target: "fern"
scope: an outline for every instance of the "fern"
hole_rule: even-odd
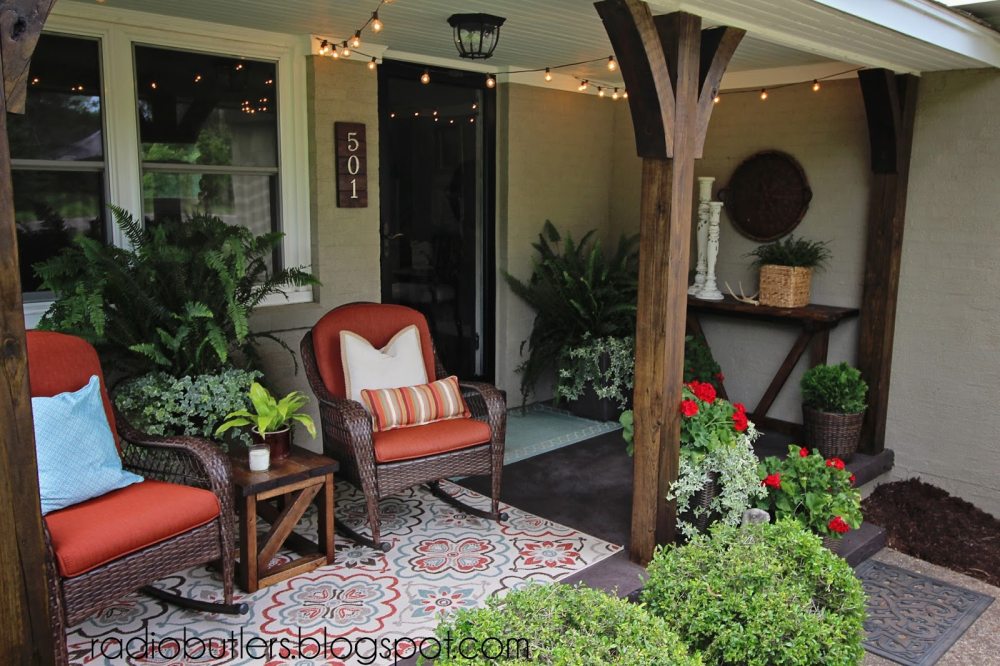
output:
[[[270,271],[267,263],[284,236],[278,232],[256,236],[246,228],[228,225],[216,217],[198,214],[183,220],[141,222],[123,209],[112,206],[112,213],[130,248],[110,247],[81,235],[69,248],[35,268],[45,289],[53,291],[57,299],[39,326],[74,333],[91,341],[127,375],[139,375],[156,369],[177,377],[213,373],[235,364],[252,367],[258,358],[253,343],[262,336],[249,330],[250,313],[268,296],[288,287],[318,283],[303,267]]]

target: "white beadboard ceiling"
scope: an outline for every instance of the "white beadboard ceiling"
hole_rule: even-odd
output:
[[[727,24],[745,28],[749,31],[728,69],[738,81],[751,81],[745,74],[760,70],[806,71],[813,66],[835,71],[837,61],[850,66],[877,66],[912,72],[985,66],[982,61],[875,23],[868,22],[827,4],[839,4],[834,0],[648,0],[654,14],[683,10],[705,16],[705,26]],[[591,0],[395,0],[379,10],[386,29],[375,35],[366,30],[364,40],[387,47],[386,58],[395,54],[458,61],[446,18],[456,12],[485,12],[507,17],[498,47],[489,68],[534,68],[610,55],[611,46]],[[276,32],[347,38],[368,19],[377,2],[368,0],[107,0],[101,6],[162,14]],[[602,64],[566,69],[564,73],[616,84],[621,79]],[[879,2],[940,7],[929,0],[854,0],[859,3]],[[947,12],[959,22],[984,32],[988,29],[954,12]],[[60,4],[93,4],[95,0],[58,0]],[[1000,54],[1000,34],[996,51]]]

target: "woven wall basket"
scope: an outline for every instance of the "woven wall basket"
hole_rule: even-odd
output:
[[[806,306],[809,302],[812,272],[812,268],[794,267],[767,264],[760,267],[760,302],[764,305],[789,308]]]

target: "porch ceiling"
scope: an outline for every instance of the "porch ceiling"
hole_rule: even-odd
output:
[[[914,72],[1000,65],[1000,34],[929,0],[873,0],[862,3],[846,0],[648,0],[655,14],[683,10],[703,16],[707,25],[726,24],[749,30],[728,70],[734,74],[724,84],[753,84],[749,72],[824,67],[827,74],[837,62]],[[501,73],[507,68],[532,68],[600,57],[613,51],[591,0],[549,0],[531,3],[518,0],[396,0],[380,10],[386,29],[374,38],[369,31],[365,37],[386,47],[385,57],[457,61],[446,19],[451,13],[483,11],[507,17],[499,47],[487,67]],[[211,0],[106,0],[102,7],[140,11],[291,34],[315,34],[344,40],[363,24],[377,4],[374,0]],[[621,79],[599,64],[564,72],[616,84]],[[59,0],[56,10],[70,6],[93,5],[93,0]],[[867,15],[860,17],[851,5],[868,7]],[[899,25],[886,27],[885,12]]]

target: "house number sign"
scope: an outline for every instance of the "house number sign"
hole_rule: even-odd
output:
[[[367,150],[365,125],[361,123],[337,122],[335,126],[335,144],[337,189],[338,195],[338,207],[368,207],[367,181]]]

